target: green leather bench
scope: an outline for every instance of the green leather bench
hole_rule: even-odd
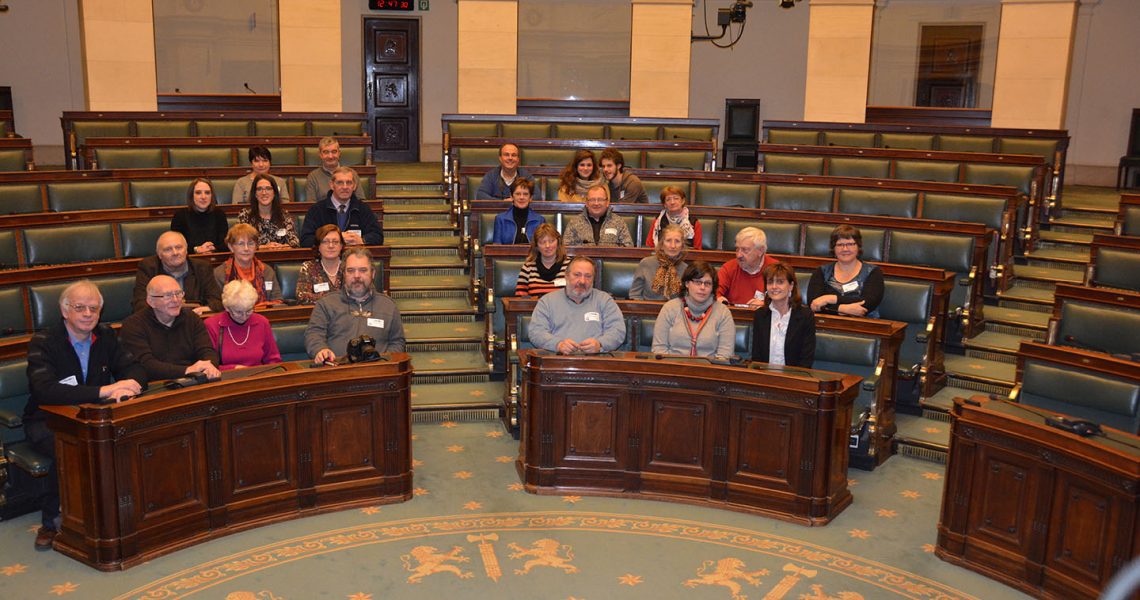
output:
[[[822,132],[822,145],[831,146],[860,147],[876,147],[877,143],[876,134],[872,132],[862,132],[828,131],[826,130]]]
[[[644,151],[644,167],[651,169],[678,169],[702,171],[706,169],[708,156],[704,151],[663,150]]]
[[[696,181],[692,203],[704,206],[721,206],[751,208],[760,208],[761,185],[749,183],[714,182],[702,181]],[[657,197],[652,197],[651,202],[657,201]]]
[[[167,148],[168,163],[171,168],[216,167],[228,167],[237,165],[234,150],[229,148]]]
[[[287,301],[296,301],[296,288],[302,263],[298,262],[290,262],[288,263],[276,263],[272,266],[276,272],[281,288],[283,299]]]
[[[365,134],[363,122],[357,121],[338,121],[312,120],[309,124],[310,131],[308,135],[315,136],[360,136]],[[348,164],[357,164],[355,163],[345,163]]]
[[[0,172],[15,172],[27,170],[27,156],[25,150],[21,149],[4,149],[0,151]]]
[[[356,166],[369,164],[366,148],[357,146],[349,147],[340,147],[341,153],[340,164],[348,166]],[[303,164],[316,167],[322,164],[318,147],[303,147]]]
[[[552,125],[545,123],[501,123],[502,134],[501,138],[510,139],[543,139],[551,137]]]
[[[249,121],[233,120],[199,120],[195,122],[195,132],[197,136],[204,137],[246,137],[252,135],[252,125]]]
[[[890,177],[890,160],[873,158],[856,158],[832,157],[827,161],[828,165],[827,174],[831,176],[850,177],[857,177],[883,179]]]
[[[646,125],[608,125],[607,138],[617,140],[651,140],[660,139],[659,130],[658,126]]]
[[[598,124],[569,124],[557,123],[553,125],[553,137],[563,139],[604,139],[604,125]]]
[[[775,129],[767,130],[767,143],[774,144],[797,145],[819,145],[820,132],[813,130]]]
[[[0,337],[5,337],[13,335],[21,335],[28,329],[28,325],[24,309],[25,305],[22,288],[15,287],[0,289]]]
[[[278,137],[301,136],[307,135],[305,121],[295,121],[275,119],[273,120],[253,120],[254,135],[261,137]]]
[[[822,187],[791,185],[765,184],[764,190],[763,208],[778,210],[790,210],[832,213],[835,193],[835,189],[831,187]]]
[[[974,272],[975,237],[904,231],[894,231],[890,233],[889,250],[885,260],[891,263],[931,267],[954,272],[956,283],[950,294],[949,317],[969,317],[969,311],[983,310],[981,306],[974,306],[978,293],[974,286],[985,274]],[[963,336],[958,328],[959,318],[952,318],[949,323],[953,326],[947,334],[956,342]]]
[[[28,266],[34,266],[106,260],[116,257],[112,224],[92,224],[28,229],[23,232],[24,253]],[[76,240],[83,240],[82,244],[75,243]]]
[[[573,159],[575,151],[567,149],[524,148],[521,152],[520,162],[525,167],[554,167],[561,168],[568,164]],[[495,165],[498,165],[498,152],[495,148]],[[463,148],[461,151],[461,164],[468,164],[463,162],[462,156]]]
[[[155,148],[95,148],[93,154],[93,163],[92,168],[109,169],[161,168],[165,166],[163,162],[163,150]]]
[[[172,120],[150,121],[139,120],[134,123],[136,136],[139,137],[190,137],[192,134],[192,122],[189,120]]]
[[[887,216],[909,218],[918,218],[918,192],[909,192],[866,189],[854,189],[840,188],[838,196],[837,213]]]
[[[722,244],[722,250],[735,251],[735,241],[737,233],[746,227],[756,227],[764,231],[767,241],[767,252],[774,254],[784,254],[797,255],[801,254],[802,230],[800,223],[793,223],[772,221],[725,219],[723,223]]]
[[[175,179],[171,180],[131,180],[128,184],[128,198],[130,206],[139,208],[185,206],[187,201],[187,193],[192,179]],[[232,189],[232,184],[224,195],[215,183],[215,191],[220,199],[223,195],[229,197],[228,191]]]
[[[896,160],[895,165],[894,178],[903,180],[954,183],[959,181],[960,164],[953,162],[916,161],[908,160]]]
[[[44,198],[39,184],[6,184],[0,186],[0,214],[34,213],[44,211]]]
[[[47,198],[49,211],[56,212],[64,212],[88,210],[100,210],[124,208],[125,202],[124,191],[122,183],[115,181],[87,181],[83,182],[64,182],[47,184]]]
[[[0,269],[11,269],[16,268],[20,265],[17,240],[15,231],[8,230],[6,231],[0,231]]]
[[[121,257],[126,258],[144,258],[155,254],[157,241],[162,234],[170,230],[170,220],[144,221],[118,223],[120,237]]]
[[[598,288],[607,292],[616,299],[629,299],[629,293],[639,261],[631,260],[606,258],[595,261],[597,265],[595,280]]]
[[[1140,254],[1133,250],[1114,248],[1099,248],[1096,253],[1095,266],[1089,279],[1090,284],[1099,287],[1115,288],[1134,291],[1140,291]]]
[[[1111,354],[1122,354],[1129,361],[1134,356],[1140,358],[1140,305],[1136,305],[1137,310],[1130,310],[1118,306],[1073,300],[1062,300],[1060,307],[1060,316],[1057,322],[1055,338],[1056,345],[1067,346]]]
[[[1123,375],[1115,376],[1098,369],[1086,368],[1078,362],[1082,356],[1078,353],[1070,363],[1041,356],[1027,356],[1023,354],[1030,344],[1026,343],[1019,354],[1018,382],[1010,396],[1020,403],[1047,411],[1060,413],[1081,419],[1085,419],[1135,435],[1140,434],[1140,380]],[[1124,368],[1131,365],[1130,361],[1118,361],[1108,358],[1098,362],[1107,366],[1116,361]]]
[[[932,303],[935,293],[934,286],[930,284],[886,278],[884,282],[884,297],[878,309],[881,319],[906,323],[906,331],[899,351],[898,372],[899,378],[911,381],[911,385],[898,385],[895,389],[900,411],[910,407],[910,412],[916,412],[920,393],[920,379],[923,369],[933,358],[930,354],[937,339],[937,333],[933,330],[937,322],[936,315],[932,314]]]
[[[1132,204],[1126,205],[1122,204],[1120,208],[1120,213],[1118,217],[1119,229],[1116,234],[1127,236],[1140,237],[1140,205]]]
[[[884,148],[893,149],[933,150],[935,146],[935,136],[931,134],[922,134],[890,133],[884,132],[879,134],[878,146]]]
[[[308,323],[304,321],[295,323],[274,323],[272,327],[273,334],[283,361],[307,360],[309,357],[305,348],[304,333]]]
[[[763,173],[806,175],[824,175],[824,157],[791,155],[783,154],[766,154],[763,158]]]

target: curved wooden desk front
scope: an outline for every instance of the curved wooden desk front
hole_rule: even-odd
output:
[[[809,525],[825,525],[853,501],[847,488],[848,444],[852,405],[860,380],[857,376],[774,367],[764,370],[714,365],[696,360],[657,360],[633,353],[587,356],[561,356],[533,350],[519,351],[524,381],[520,453],[516,466],[528,492],[544,494],[584,493],[682,501],[761,514]]]
[[[153,394],[118,404],[49,407],[49,424],[56,435],[63,522],[54,547],[65,554],[101,570],[124,569],[170,551],[251,527],[357,505],[398,502],[412,498],[410,383],[412,371],[409,355],[395,352],[388,361],[312,369],[305,363],[284,363],[282,371]]]

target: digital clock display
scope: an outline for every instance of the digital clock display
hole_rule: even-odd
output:
[[[369,0],[369,8],[372,10],[410,11],[414,11],[414,0]]]

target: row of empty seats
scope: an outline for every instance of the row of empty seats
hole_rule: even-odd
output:
[[[272,162],[275,166],[298,165],[319,166],[321,162],[318,145],[321,137],[252,138],[244,137],[218,138],[89,138],[82,154],[81,168],[92,169],[178,168],[199,167],[248,167],[248,151],[251,146],[265,146],[272,155]],[[367,137],[338,137],[341,153],[341,165],[371,165],[371,140]]]

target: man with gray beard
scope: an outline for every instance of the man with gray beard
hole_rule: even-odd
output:
[[[306,350],[316,364],[333,363],[338,355],[345,355],[349,341],[362,335],[368,335],[375,340],[377,353],[405,351],[405,338],[398,308],[391,299],[373,288],[374,269],[371,252],[366,248],[355,247],[345,252],[343,260],[344,270],[344,286],[339,292],[326,295],[314,306],[305,334]]]
[[[615,351],[626,339],[626,327],[623,315],[610,294],[593,288],[595,264],[589,257],[575,256],[567,267],[567,284],[565,288],[544,295],[538,302],[533,312],[528,332],[529,339],[536,347],[562,354],[592,354]]]

